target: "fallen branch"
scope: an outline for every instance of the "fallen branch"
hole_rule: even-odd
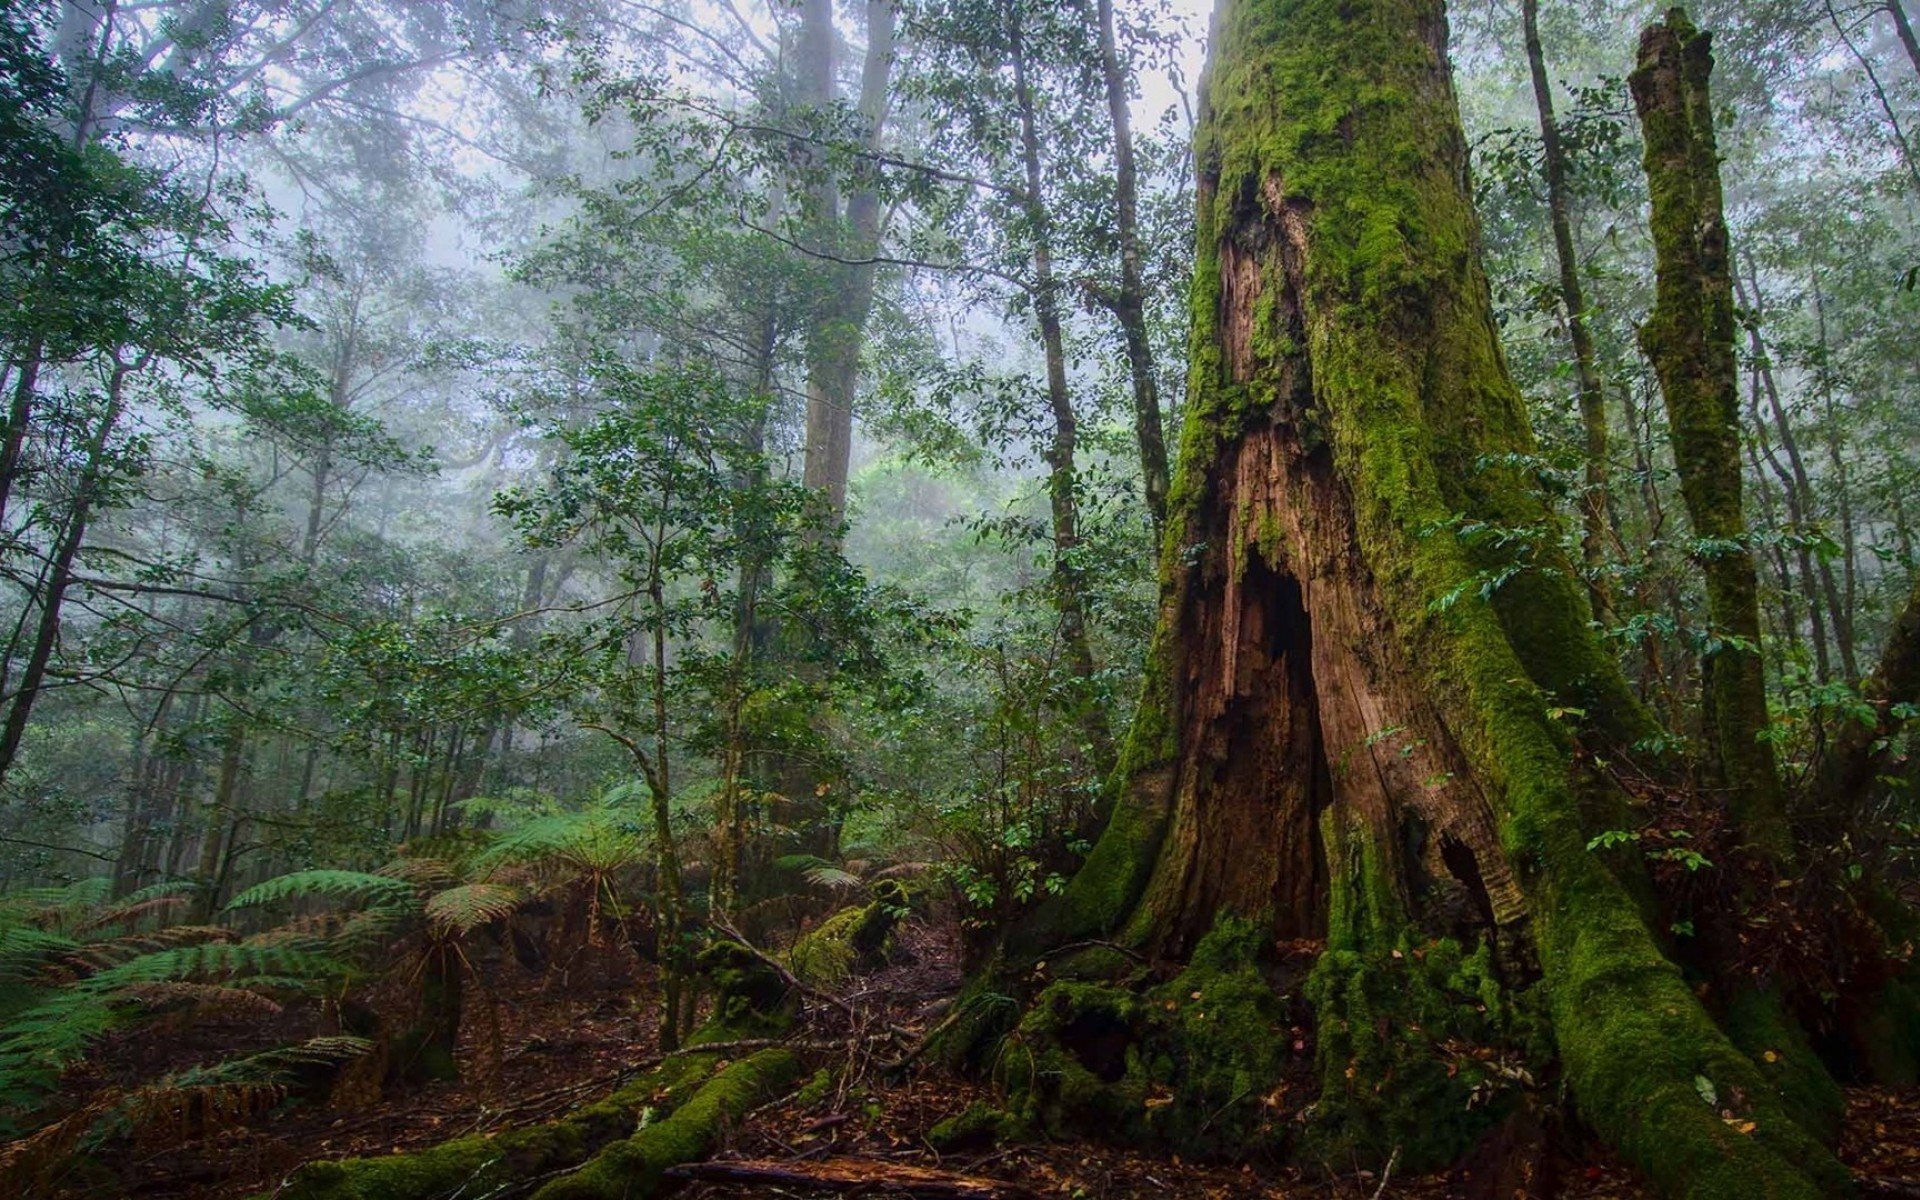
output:
[[[698,1181],[780,1185],[829,1191],[915,1197],[925,1200],[1038,1200],[1035,1193],[1018,1185],[982,1177],[960,1175],[912,1165],[851,1158],[840,1158],[806,1163],[792,1162],[744,1161],[692,1163],[669,1168],[665,1173],[668,1178]]]

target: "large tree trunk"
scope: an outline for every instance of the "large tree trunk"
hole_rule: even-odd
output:
[[[1450,1038],[1555,1060],[1584,1118],[1673,1196],[1813,1196],[1841,1179],[1833,1159],[1784,1113],[1779,1087],[1733,1044],[1661,948],[1631,868],[1587,849],[1592,835],[1621,821],[1621,803],[1587,751],[1635,742],[1652,728],[1594,634],[1576,568],[1543,537],[1519,560],[1470,530],[1551,524],[1549,507],[1515,462],[1535,447],[1499,344],[1467,181],[1467,153],[1447,64],[1442,0],[1222,0],[1196,154],[1200,174],[1193,369],[1182,460],[1170,500],[1161,615],[1110,827],[1065,894],[1010,940],[1005,954],[1030,972],[1067,970],[1061,947],[1093,941],[1192,963],[1145,1014],[1108,1004],[1105,1029],[1123,1013],[1183,1049],[1106,1061],[1114,1088],[1209,1052],[1197,1029],[1223,1015],[1223,947],[1325,942],[1303,992],[1313,1002],[1322,1086],[1314,1123],[1379,1158],[1441,1162],[1487,1127],[1466,1116],[1465,1077],[1435,1059]],[[1049,988],[1019,1027],[1022,1038],[1092,1029],[1090,993]],[[1037,1089],[1071,1068],[1035,1053],[1013,1084]],[[1228,1035],[1241,1048],[1276,1034]],[[1515,1026],[1491,1015],[1536,1012]],[[1460,970],[1483,981],[1462,994]]]

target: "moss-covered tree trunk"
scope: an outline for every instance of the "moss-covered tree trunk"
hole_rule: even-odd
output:
[[[1009,940],[1008,957],[1064,974],[1063,946],[1100,941],[1221,971],[1222,929],[1260,929],[1235,945],[1324,944],[1303,992],[1314,1003],[1321,1081],[1316,1124],[1376,1156],[1436,1162],[1476,1133],[1464,1077],[1439,1062],[1448,1041],[1492,1042],[1562,1073],[1583,1116],[1673,1196],[1811,1196],[1838,1184],[1838,1166],[1783,1110],[1780,1082],[1736,1047],[1662,948],[1630,862],[1611,865],[1587,843],[1622,820],[1623,800],[1594,766],[1594,752],[1635,742],[1652,728],[1594,635],[1584,590],[1526,467],[1535,445],[1500,348],[1467,180],[1467,149],[1450,80],[1442,0],[1221,0],[1197,149],[1199,211],[1191,391],[1163,558],[1162,608],[1140,708],[1118,773],[1113,821],[1067,892]],[[1118,1084],[1201,1055],[1193,1022],[1220,1019],[1220,985],[1195,979],[1142,1011],[1055,984],[1019,1028],[1139,1035],[1155,1022],[1186,1021],[1184,1051],[1107,1060],[1095,1075]],[[1228,1039],[1239,1048],[1287,1035],[1253,1028]]]
[[[1747,835],[1763,848],[1784,856],[1791,848],[1768,723],[1755,564],[1747,541],[1741,464],[1733,282],[1709,87],[1712,64],[1710,40],[1677,9],[1644,32],[1631,88],[1644,133],[1645,159],[1652,202],[1651,227],[1657,260],[1657,305],[1641,330],[1641,341],[1658,375],[1667,408],[1675,460],[1706,586],[1709,619],[1717,649],[1703,655],[1704,705],[1712,767]]]

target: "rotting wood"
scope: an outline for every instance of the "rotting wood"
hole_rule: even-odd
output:
[[[845,1193],[919,1197],[925,1200],[1036,1200],[1037,1194],[1018,1185],[984,1177],[969,1176],[905,1164],[853,1158],[839,1158],[812,1162],[751,1160],[692,1163],[671,1168],[664,1173],[669,1179],[793,1186]]]

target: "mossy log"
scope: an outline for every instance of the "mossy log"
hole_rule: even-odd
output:
[[[1161,609],[1137,716],[1115,781],[1111,824],[1067,890],[1006,939],[999,970],[964,999],[955,1039],[996,1068],[1023,1116],[1204,1146],[1224,1122],[1270,1146],[1434,1165],[1461,1154],[1532,1093],[1563,1079],[1582,1117],[1671,1197],[1813,1197],[1846,1189],[1845,1171],[1796,1116],[1830,1109],[1831,1082],[1784,1028],[1735,1041],[1707,999],[1736,991],[1692,986],[1655,925],[1642,865],[1589,850],[1594,834],[1624,825],[1629,802],[1595,761],[1658,732],[1596,634],[1584,588],[1535,473],[1538,451],[1499,342],[1467,178],[1467,149],[1448,70],[1443,0],[1221,0],[1197,141],[1198,225],[1189,403],[1162,558]],[[1304,1139],[1263,1129],[1257,1107],[1278,1081],[1271,1010],[1244,993],[1216,1041],[1210,986],[1068,979],[1093,941],[1239,982],[1260,978],[1311,1006],[1319,1087]],[[1306,976],[1274,981],[1279,946],[1319,950]]]
[[[776,1098],[800,1079],[803,1063],[791,1050],[767,1049],[719,1070],[682,1105],[666,1117],[607,1147],[581,1170],[550,1182],[534,1194],[535,1200],[641,1200],[656,1193],[666,1168],[695,1160],[710,1152],[725,1126],[764,1102]]]
[[[658,1183],[660,1170],[706,1153],[724,1124],[796,1083],[801,1073],[800,1059],[790,1051],[772,1047],[735,1062],[723,1047],[734,1042],[779,1036],[791,1026],[793,1001],[784,982],[745,948],[721,941],[703,951],[697,962],[716,993],[711,1019],[688,1039],[689,1046],[609,1095],[551,1123],[451,1140],[422,1150],[384,1156],[306,1164],[269,1195],[280,1200],[437,1200],[486,1193],[580,1168],[578,1174],[557,1178],[538,1194],[543,1197],[613,1195],[644,1198]]]
[[[643,1111],[672,1111],[685,1104],[710,1077],[718,1060],[714,1055],[672,1058],[598,1102],[582,1107],[560,1121],[488,1135],[463,1137],[415,1152],[308,1164],[296,1170],[271,1196],[284,1200],[431,1200],[458,1195],[485,1194],[498,1187],[582,1165],[604,1148],[632,1134]]]
[[[891,879],[874,885],[869,903],[844,908],[798,938],[787,953],[788,964],[797,977],[811,984],[826,986],[837,984],[857,973],[882,967],[894,929],[910,903],[905,885]]]

